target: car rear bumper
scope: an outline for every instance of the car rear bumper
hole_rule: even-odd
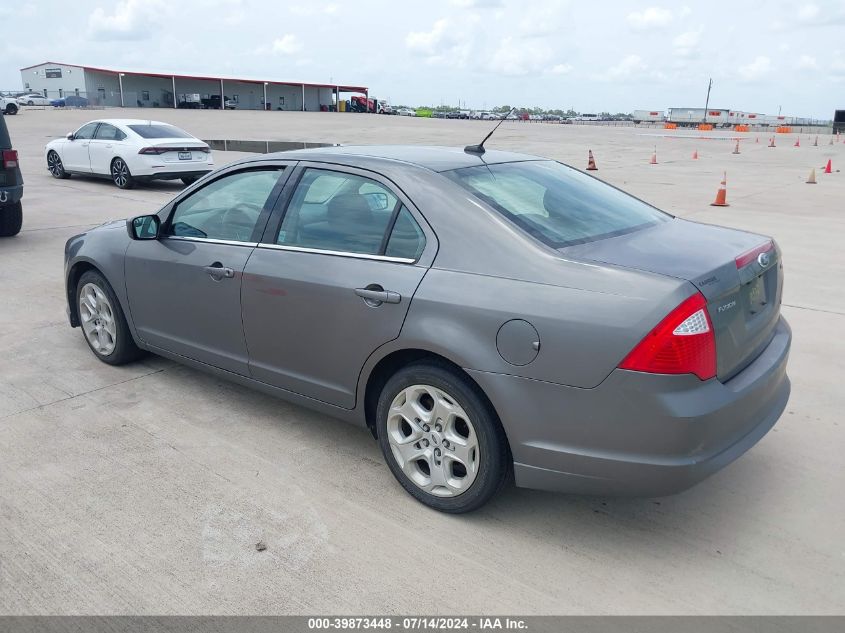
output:
[[[16,185],[7,187],[3,186],[0,186],[0,207],[17,203],[23,197],[23,185]]]
[[[187,169],[183,171],[175,170],[162,171],[157,173],[146,174],[138,177],[141,179],[152,180],[174,180],[184,178],[199,178],[211,172],[211,169],[205,169],[201,170],[193,169]]]
[[[581,389],[499,374],[470,371],[494,403],[510,442],[517,486],[584,494],[658,496],[684,491],[733,461],[757,443],[774,425],[785,408],[791,391],[786,369],[792,331],[781,316],[770,344],[750,366],[724,384],[715,379],[701,381],[693,375],[655,375],[616,369],[597,388]]]

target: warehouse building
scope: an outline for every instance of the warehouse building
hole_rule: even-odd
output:
[[[368,95],[368,88],[361,86],[336,85],[218,76],[198,76],[182,74],[134,71],[47,62],[21,69],[22,85],[26,91],[43,94],[52,100],[73,96],[85,99],[88,105],[119,107],[163,107],[168,108],[219,107],[224,104],[231,108],[257,110],[331,111],[336,109],[350,93]]]

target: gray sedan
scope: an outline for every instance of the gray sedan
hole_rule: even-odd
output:
[[[109,223],[68,240],[64,255],[70,325],[79,326],[97,359],[119,365],[150,351],[371,429],[398,483],[419,501],[444,512],[465,512],[482,506],[513,473],[517,486],[591,494],[663,495],[686,489],[737,458],[765,435],[784,410],[791,387],[785,371],[792,333],[780,313],[783,269],[780,249],[770,237],[678,219],[579,171],[550,160],[507,152],[395,146],[314,149],[251,158],[223,167],[194,184],[155,214]]]

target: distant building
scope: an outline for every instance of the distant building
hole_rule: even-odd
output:
[[[91,105],[122,107],[218,107],[222,104],[239,109],[305,110],[314,111],[334,109],[343,97],[342,93],[368,94],[368,88],[363,86],[335,85],[224,76],[200,76],[159,72],[144,72],[48,62],[20,69],[24,90],[40,93],[53,100],[72,95],[87,98]]]

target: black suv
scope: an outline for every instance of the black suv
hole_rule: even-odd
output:
[[[18,162],[18,156],[17,151],[13,149],[6,124],[4,115],[0,114],[0,237],[14,236],[20,231],[22,224],[22,206],[20,201],[23,194],[23,181]]]

